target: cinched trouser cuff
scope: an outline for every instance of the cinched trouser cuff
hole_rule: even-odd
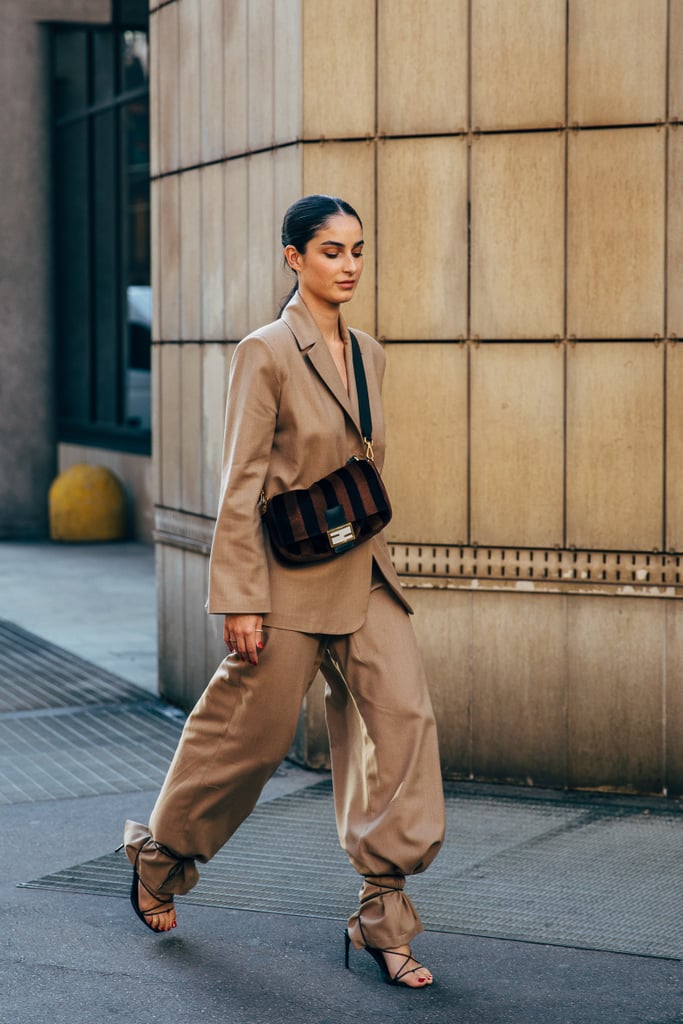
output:
[[[150,833],[149,826],[128,820],[125,824],[124,833],[124,846],[126,855],[148,891],[162,898],[167,898],[175,894],[185,894],[197,884],[199,876],[194,860],[180,857],[154,840]]]
[[[355,948],[371,947],[383,949],[409,944],[416,935],[423,931],[423,926],[412,902],[404,891],[405,879],[403,875],[367,876],[364,881],[359,894],[360,907],[349,919],[348,928],[351,940]]]

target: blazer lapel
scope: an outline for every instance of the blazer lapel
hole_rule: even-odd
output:
[[[359,417],[356,405],[347,393],[328,347],[321,335],[317,326],[301,297],[297,293],[283,312],[282,319],[291,330],[301,350],[306,356],[315,370],[329,390],[345,411],[356,427],[360,431]],[[349,360],[347,360],[347,371],[350,387],[355,391],[355,379],[349,371]],[[349,345],[348,334],[342,322],[342,329]]]

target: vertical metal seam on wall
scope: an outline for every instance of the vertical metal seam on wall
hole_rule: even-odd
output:
[[[565,48],[564,119],[564,200],[563,227],[564,234],[563,245],[563,328],[564,348],[562,372],[563,376],[562,401],[562,428],[563,432],[562,453],[563,462],[562,473],[562,544],[565,549],[568,541],[567,532],[567,513],[568,491],[567,481],[568,465],[568,372],[569,368],[567,339],[568,333],[568,263],[569,175],[569,61],[569,0],[565,2]]]
[[[178,173],[177,204],[177,238],[178,260],[178,307],[175,336],[178,342],[182,333],[183,313],[183,295],[182,278],[183,274],[182,257],[183,240],[182,225],[182,173]],[[181,162],[181,136],[180,99],[179,88],[175,89],[175,112],[177,143],[177,153],[176,157],[179,163]],[[180,33],[179,8],[179,2],[177,0],[173,5],[173,16],[176,21],[175,36],[178,46],[178,67],[179,65]]]
[[[198,225],[200,233],[199,254],[199,293],[197,297],[200,341],[198,346],[197,357],[199,379],[198,383],[200,410],[204,410],[204,377],[202,369],[205,352],[205,341],[207,330],[204,301],[204,292],[206,249],[203,209],[205,184],[205,174],[203,170],[198,170]],[[198,66],[200,111],[199,128],[199,158],[203,163],[205,156],[206,109],[202,71],[204,18],[202,12],[206,10],[205,5],[200,5],[198,15]],[[198,490],[199,508],[203,507],[205,464],[204,458],[200,457],[198,461]],[[200,414],[199,434],[201,454],[205,451],[204,427],[204,416]],[[181,372],[180,384],[181,394],[183,376]]]
[[[564,205],[563,228],[564,232],[563,257],[563,344],[562,429],[563,433],[562,454],[563,461],[562,476],[562,547],[567,549],[568,461],[568,375],[569,365],[568,324],[568,242],[569,192],[569,44],[569,0],[565,2],[565,34],[564,133]],[[570,606],[569,595],[564,595],[563,600],[564,619],[563,638],[563,706],[562,710],[563,754],[563,785],[565,789],[569,788],[570,754],[570,671],[569,654]]]
[[[467,269],[466,300],[466,379],[466,419],[467,425],[466,442],[466,536],[468,545],[472,543],[472,403],[471,364],[472,360],[471,339],[472,238],[471,223],[472,149],[472,118],[473,44],[472,35],[473,13],[473,0],[468,0],[467,13],[467,134],[466,199]]]
[[[156,356],[156,382],[154,378],[154,360],[152,359],[151,401],[152,405],[151,442],[151,457],[153,468],[153,504],[162,503],[164,494],[161,426],[162,420],[163,391],[161,386],[164,355],[163,338],[164,321],[163,308],[164,294],[163,277],[160,266],[155,280],[159,291],[156,303],[158,319],[156,334],[158,349]],[[157,148],[155,163],[157,174],[161,168],[161,126],[160,45],[161,18],[158,9],[150,12],[150,42],[152,37],[151,24],[154,17],[156,26],[155,38],[158,50],[156,54],[150,46],[149,58],[150,62],[150,113],[152,108],[151,96],[152,90],[156,90],[156,131],[152,137]],[[150,253],[150,260],[160,262],[163,249],[163,233],[161,212],[162,206],[161,199],[162,187],[159,182],[154,182],[151,175],[150,186],[150,198],[154,192],[156,232],[156,240],[152,239],[152,244],[156,247]],[[157,609],[160,614],[161,587],[157,599]],[[158,547],[163,556],[163,545],[155,545],[155,551]],[[152,154],[150,150],[150,175],[152,168]]]
[[[666,553],[668,537],[667,495],[668,487],[668,393],[669,311],[668,278],[669,264],[669,207],[670,139],[671,127],[669,123],[670,113],[671,36],[671,1],[667,1],[667,22],[665,90],[664,159],[664,213],[663,236],[663,352],[662,385],[663,389],[662,448],[662,551]]]
[[[378,214],[379,194],[379,185],[378,181],[379,169],[379,64],[380,57],[379,48],[379,4],[376,0],[375,5],[375,77],[374,118],[373,160],[374,168],[374,251],[373,255],[375,284],[373,302],[373,313],[374,317],[373,334],[377,338],[379,331],[379,218]]]

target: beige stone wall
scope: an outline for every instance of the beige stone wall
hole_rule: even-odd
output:
[[[387,343],[386,402],[390,442],[386,474],[396,513],[389,530],[396,563],[415,602],[417,630],[431,677],[448,776],[672,793],[683,791],[683,688],[680,610],[683,539],[683,359],[678,337],[683,329],[683,0],[346,0],[179,0],[152,7],[155,278],[155,485],[160,561],[162,687],[175,699],[190,702],[223,652],[216,631],[203,617],[207,551],[217,496],[225,381],[233,343],[273,315],[286,286],[278,250],[280,219],[287,204],[306,191],[341,193],[362,212],[370,259],[349,319]],[[319,695],[315,696],[300,731],[296,749],[315,763],[322,757]]]

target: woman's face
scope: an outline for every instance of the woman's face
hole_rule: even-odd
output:
[[[336,305],[350,301],[353,296],[363,269],[363,242],[361,225],[356,218],[340,212],[331,217],[309,241],[303,254],[291,246],[286,247],[285,256],[290,266],[297,272],[299,279],[299,289],[303,297]]]

